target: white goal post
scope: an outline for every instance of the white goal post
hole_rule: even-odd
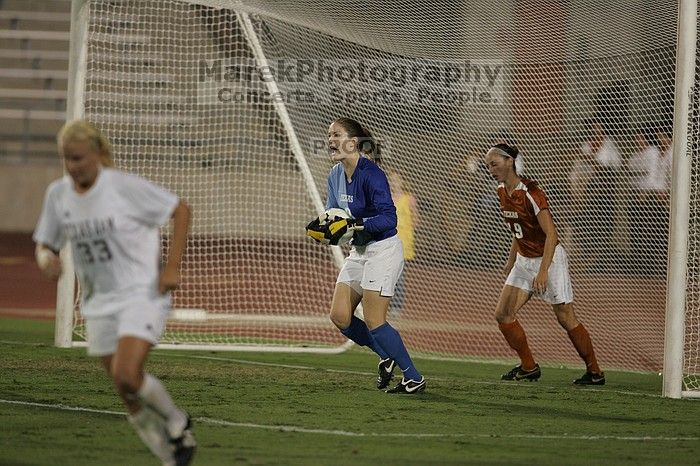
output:
[[[697,330],[698,309],[699,301],[691,296],[686,300],[687,293],[697,287],[697,258],[689,247],[690,211],[697,206],[697,178],[698,134],[698,85],[697,34],[697,2],[693,0],[680,0],[676,60],[673,164],[672,171],[672,203],[670,221],[669,256],[663,376],[663,395],[671,398],[689,397],[700,398],[700,378],[698,374],[698,347],[700,340]],[[686,335],[686,319],[692,331]],[[695,202],[691,203],[691,190],[695,191],[692,197]]]
[[[491,360],[514,359],[492,317],[503,279],[500,273],[510,242],[495,201],[495,186],[483,168],[483,154],[490,145],[503,140],[518,146],[525,158],[525,175],[538,181],[547,193],[560,238],[569,256],[578,316],[590,331],[602,368],[664,372],[664,396],[694,396],[700,392],[700,253],[700,199],[698,71],[696,43],[697,6],[695,1],[636,0],[611,2],[523,0],[468,2],[461,7],[425,1],[398,6],[387,2],[370,3],[362,10],[331,0],[287,2],[232,0],[73,0],[68,116],[89,118],[113,141],[116,166],[149,178],[184,197],[193,208],[192,230],[183,267],[183,286],[174,296],[174,310],[161,346],[177,348],[339,352],[350,346],[327,319],[335,278],[346,249],[320,247],[304,239],[304,225],[323,208],[329,163],[324,145],[328,124],[339,116],[352,117],[368,127],[383,145],[383,166],[391,176],[400,176],[418,208],[411,259],[390,317],[414,355]],[[581,366],[580,360],[546,304],[533,299],[519,315],[536,358],[542,363]],[[85,339],[70,272],[60,281],[55,344],[66,347]]]

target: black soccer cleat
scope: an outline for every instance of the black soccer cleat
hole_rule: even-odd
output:
[[[419,393],[424,391],[426,387],[426,381],[425,377],[421,377],[421,381],[416,381],[412,379],[408,379],[402,378],[401,382],[393,388],[385,391],[386,393],[397,394],[410,394]]]
[[[192,429],[192,424],[190,416],[188,414],[186,426],[179,438],[172,438],[169,440],[173,447],[173,453],[176,466],[186,466],[190,464],[194,455],[196,447],[196,443]]]
[[[603,372],[598,373],[586,372],[583,376],[573,381],[573,385],[605,385],[605,376]]]
[[[382,389],[386,388],[389,384],[393,376],[393,371],[396,365],[393,359],[388,358],[379,361],[378,366],[378,377],[376,383],[377,389]]]
[[[537,381],[541,376],[541,372],[539,364],[535,364],[535,367],[532,369],[527,371],[522,369],[521,365],[516,366],[511,370],[501,376],[501,380],[513,380],[518,381],[522,380],[533,381]]]

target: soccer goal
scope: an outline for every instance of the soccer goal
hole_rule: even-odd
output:
[[[73,0],[69,116],[86,116],[113,140],[117,166],[147,177],[180,194],[193,207],[194,219],[183,270],[183,286],[174,296],[175,307],[163,344],[180,348],[341,351],[348,347],[327,317],[338,266],[346,250],[316,245],[304,237],[304,225],[322,209],[330,164],[324,142],[329,122],[346,115],[368,126],[382,143],[384,169],[399,174],[417,202],[419,218],[414,224],[415,258],[407,262],[404,291],[389,315],[413,353],[434,357],[513,360],[492,316],[504,278],[501,272],[511,240],[496,205],[495,186],[483,168],[483,154],[490,145],[502,140],[518,146],[524,155],[526,176],[538,180],[548,194],[561,242],[569,253],[578,317],[587,325],[603,368],[665,372],[664,393],[673,397],[700,391],[700,313],[696,213],[698,110],[694,2],[502,0],[449,5],[431,2],[349,4],[335,1],[259,2],[217,0],[185,1]],[[548,305],[534,299],[519,315],[537,360],[545,364],[581,364]],[[61,282],[56,343],[66,345],[85,338],[70,273]]]

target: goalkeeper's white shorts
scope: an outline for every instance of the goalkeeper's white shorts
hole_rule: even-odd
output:
[[[397,234],[380,241],[374,242],[362,247],[353,247],[345,261],[337,279],[337,283],[345,283],[361,296],[364,290],[379,291],[381,296],[390,297],[394,295],[394,288],[403,270],[404,263],[403,254],[403,245]]]
[[[574,298],[566,251],[561,245],[557,245],[549,268],[548,275],[547,290],[542,294],[535,294],[548,303],[553,304],[564,304],[573,302]],[[517,254],[515,263],[511,271],[506,280],[506,284],[533,293],[532,284],[538,272],[542,259],[541,257],[531,258],[525,257]]]
[[[150,342],[153,346],[157,344],[164,331],[170,308],[170,293],[156,297],[132,296],[125,300],[124,305],[120,310],[111,314],[100,316],[85,316],[88,347],[87,351],[90,356],[106,356],[116,352],[119,339],[126,336],[135,337]]]

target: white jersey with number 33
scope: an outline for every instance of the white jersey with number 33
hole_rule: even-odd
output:
[[[35,241],[58,251],[67,240],[71,244],[74,264],[81,288],[81,311],[84,316],[95,316],[108,315],[121,309],[133,299],[157,297],[161,248],[159,227],[167,223],[179,201],[176,195],[140,177],[108,168],[102,168],[94,184],[87,192],[80,194],[74,190],[71,178],[67,176],[53,182],[47,189],[41,215],[33,237]]]

